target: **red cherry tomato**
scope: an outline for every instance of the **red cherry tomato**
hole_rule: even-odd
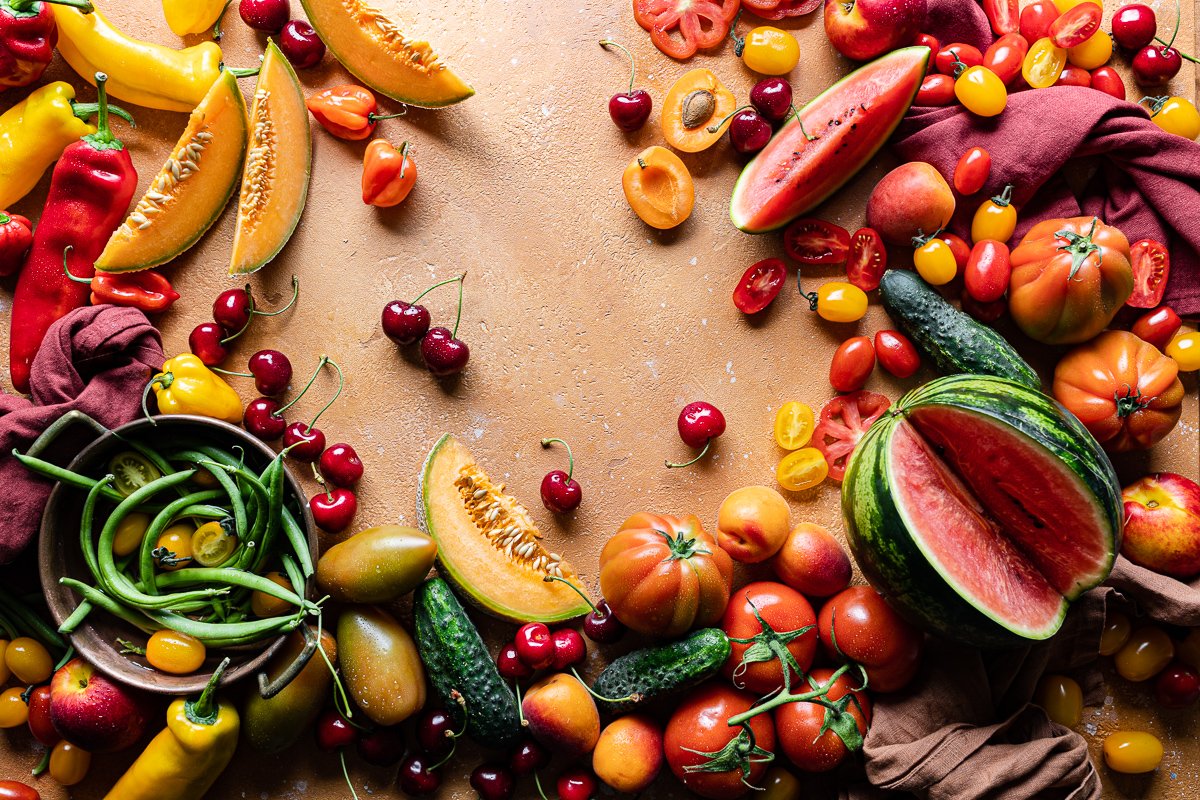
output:
[[[974,299],[969,294],[963,293],[961,300],[963,310],[975,319],[988,324],[995,322],[1007,311],[1007,299],[1002,299],[987,303],[982,303]]]
[[[936,54],[935,59],[936,68],[939,73],[952,77],[956,76],[959,63],[965,64],[965,68],[982,65],[983,61],[983,56],[979,49],[971,45],[963,43],[951,43],[941,48]]]
[[[1170,261],[1167,249],[1164,245],[1153,240],[1143,239],[1130,246],[1130,258],[1134,279],[1134,290],[1126,304],[1136,308],[1153,308],[1161,303],[1165,290],[1170,270]]]
[[[824,220],[813,218],[802,218],[794,221],[786,229],[783,236],[784,248],[789,257],[803,265],[824,265],[845,263],[850,247],[850,235],[844,228]]]
[[[756,695],[735,689],[724,682],[710,682],[694,690],[677,705],[664,731],[664,755],[672,773],[689,789],[702,797],[718,800],[736,797],[748,791],[745,784],[758,785],[768,766],[765,760],[757,759],[745,775],[739,768],[720,772],[712,772],[694,769],[710,760],[704,753],[718,752],[737,737],[745,735],[742,727],[730,727],[725,720],[749,710],[759,700]],[[756,746],[771,753],[775,750],[776,742],[774,725],[769,712],[751,717],[748,721]]]
[[[877,358],[881,366],[894,376],[902,379],[907,378],[914,374],[920,367],[920,356],[912,342],[903,334],[894,330],[880,330],[875,334],[874,343]]]
[[[827,708],[814,702],[801,701],[786,704],[776,709],[774,715],[781,750],[795,766],[807,772],[826,772],[835,768],[846,758],[848,751],[843,741],[834,730],[824,728]],[[871,704],[866,692],[854,692],[855,699],[847,704],[846,710],[854,719],[860,734],[865,735],[871,720]],[[857,688],[857,673],[852,670],[841,675],[830,685],[826,697],[832,701],[840,700]],[[823,686],[829,683],[835,671],[826,667],[812,670],[811,677]]]
[[[983,0],[983,9],[993,30],[997,36],[1002,36],[1016,32],[1019,27],[1020,12],[1019,5],[1019,0]]]
[[[40,800],[40,793],[34,788],[22,782],[14,780],[0,780],[0,800]]]
[[[942,239],[950,248],[954,256],[957,269],[957,274],[962,274],[968,262],[971,250],[971,246],[961,237],[955,234],[947,232],[943,232],[938,238]]]
[[[792,639],[786,646],[802,672],[807,672],[813,661],[817,647],[816,616],[809,602],[796,590],[778,582],[762,581],[749,584],[734,593],[721,621],[721,629],[732,639],[749,639],[759,636],[765,630],[756,613],[777,633],[784,634],[812,626],[811,630]],[[760,696],[783,687],[783,666],[778,658],[743,664],[743,659],[751,644],[732,642],[730,655],[721,671],[738,686]],[[793,687],[800,686],[800,678],[793,669],[790,680]]]
[[[927,33],[918,33],[914,43],[915,46],[927,46],[931,51],[931,56],[927,64],[926,75],[930,74],[934,71],[935,65],[933,55],[937,53],[940,48],[940,44],[936,38]]]
[[[869,391],[859,391],[834,397],[823,406],[810,444],[824,455],[829,466],[829,477],[839,482],[843,479],[849,459],[858,443],[872,423],[886,412],[892,402],[887,397]]]
[[[28,726],[33,737],[42,744],[48,747],[52,747],[59,742],[62,738],[52,724],[50,716],[50,684],[33,688],[29,696]]]
[[[1060,15],[1058,8],[1052,0],[1040,0],[1024,7],[1021,12],[1019,24],[1019,31],[1027,42],[1034,42],[1049,36],[1051,26]]]
[[[1182,324],[1182,320],[1176,312],[1168,306],[1161,306],[1145,314],[1137,320],[1130,331],[1143,340],[1153,345],[1161,351],[1165,351],[1167,345],[1179,330]]]
[[[1012,271],[1009,248],[1006,244],[992,240],[984,240],[976,243],[971,252],[964,274],[964,288],[969,296],[980,303],[991,303],[1003,298],[1008,289]]]
[[[964,195],[972,195],[982,190],[990,174],[991,164],[991,157],[987,150],[981,147],[972,147],[963,154],[955,169],[953,180],[955,190]]]
[[[1010,33],[1002,36],[993,43],[984,54],[983,65],[997,75],[1006,86],[1010,85],[1021,73],[1021,67],[1028,50],[1028,42],[1018,33]]]
[[[875,354],[874,347],[870,339],[864,336],[855,336],[844,341],[837,349],[831,361],[829,376],[830,382],[836,391],[845,393],[857,391],[864,386],[875,366]]]
[[[955,101],[954,81],[952,77],[938,73],[933,73],[925,77],[914,101],[914,105],[921,106],[940,107],[949,105]]]
[[[861,228],[852,235],[849,255],[846,264],[847,281],[865,292],[873,291],[878,288],[883,273],[887,265],[887,252],[881,236],[873,228]]]
[[[904,687],[915,675],[920,663],[923,640],[921,632],[897,614],[871,586],[853,586],[834,596],[822,608],[817,622],[822,648],[833,658],[852,660],[864,666],[868,677],[868,689],[878,692],[892,692]]]
[[[1126,90],[1124,82],[1119,72],[1112,67],[1104,66],[1091,71],[1091,84],[1092,88],[1110,95],[1119,100],[1124,100],[1126,96]]]
[[[779,258],[766,258],[754,264],[745,271],[733,293],[733,303],[738,310],[745,314],[755,314],[769,306],[779,294],[787,276],[785,263]]]
[[[1087,88],[1091,86],[1091,74],[1085,69],[1072,65],[1066,65],[1054,85],[1059,86],[1077,86]]]
[[[1049,38],[1058,47],[1067,49],[1081,45],[1099,30],[1103,12],[1101,7],[1091,2],[1081,2],[1068,10],[1053,21],[1049,29]]]

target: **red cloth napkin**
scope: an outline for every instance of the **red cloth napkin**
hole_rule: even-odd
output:
[[[983,146],[992,156],[991,178],[977,198],[961,199],[952,229],[963,235],[969,230],[969,220],[978,202],[1012,183],[1021,221],[1017,231],[1017,240],[1036,222],[1046,218],[1094,215],[1122,230],[1132,242],[1148,237],[1169,245],[1171,272],[1164,301],[1181,314],[1200,313],[1200,227],[1195,216],[1200,204],[1200,144],[1166,133],[1151,122],[1145,107],[1083,87],[1053,87],[1010,93],[1007,109],[997,118],[981,119],[956,106],[943,108],[914,107],[898,129],[893,149],[907,161],[928,161],[949,179],[962,153],[971,146]],[[944,43],[965,42],[984,50],[994,39],[980,6],[968,0],[930,0],[926,30]],[[1073,192],[1059,172],[1066,166],[1095,169],[1084,185]],[[1131,98],[1138,99],[1138,90],[1131,87]]]
[[[0,391],[0,454],[7,455],[14,449],[24,451],[44,429],[68,411],[79,410],[111,429],[135,418],[140,412],[141,391],[152,372],[160,368],[164,359],[159,333],[140,310],[106,305],[79,308],[51,325],[31,366],[31,399]],[[35,536],[52,483],[31,474],[14,459],[0,456],[0,539],[0,564],[11,562]]]

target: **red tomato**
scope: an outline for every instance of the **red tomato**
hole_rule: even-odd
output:
[[[1011,275],[1010,251],[1006,244],[992,240],[983,240],[974,245],[964,273],[964,289],[975,300],[981,303],[990,303],[1002,299],[1007,291]]]
[[[1103,13],[1103,9],[1098,5],[1090,2],[1082,2],[1068,10],[1053,21],[1049,28],[1049,37],[1056,46],[1067,49],[1081,45],[1099,30]]]
[[[832,598],[822,607],[818,620],[818,629],[823,648],[832,658],[845,658],[861,664],[866,669],[869,690],[880,692],[896,691],[906,685],[916,673],[920,663],[923,640],[921,632],[898,615],[875,589],[869,586],[852,586]]]
[[[850,235],[845,229],[835,224],[815,218],[802,218],[794,221],[786,228],[783,237],[784,248],[789,257],[803,265],[818,265],[839,264],[846,261],[850,247]]]
[[[950,105],[956,98],[954,88],[954,79],[946,75],[937,73],[927,75],[924,79],[914,101],[914,105],[937,107]]]
[[[976,320],[988,324],[995,322],[1007,311],[1007,301],[1002,299],[987,303],[981,303],[965,292],[961,297],[962,309]]]
[[[1167,248],[1162,244],[1153,240],[1143,239],[1132,244],[1130,248],[1130,258],[1134,279],[1134,290],[1126,304],[1136,308],[1153,308],[1161,303],[1165,290],[1170,270],[1170,262]]]
[[[880,330],[875,334],[874,341],[876,355],[881,366],[894,376],[902,379],[907,378],[914,374],[920,367],[920,356],[912,342],[903,334],[894,330]]]
[[[831,361],[829,376],[830,382],[836,391],[845,393],[857,391],[864,386],[875,366],[875,354],[874,347],[870,339],[864,336],[855,336],[844,341],[837,349]]]
[[[832,398],[822,407],[811,444],[823,453],[830,468],[829,477],[840,482],[843,478],[850,456],[870,425],[886,411],[892,402],[887,397],[873,392],[860,391]]]
[[[823,0],[743,0],[743,7],[749,10],[757,16],[769,20],[777,20],[809,14],[821,6]]]
[[[52,724],[50,717],[50,684],[33,688],[29,696],[28,705],[29,710],[28,725],[31,733],[36,740],[48,747],[52,747],[59,742],[62,738]]]
[[[799,768],[808,772],[824,772],[835,769],[849,753],[844,743],[835,731],[828,729],[822,733],[827,708],[814,702],[800,701],[778,707],[774,713],[780,748],[790,761]],[[846,711],[854,718],[860,734],[865,735],[871,720],[871,703],[865,691],[854,692],[854,699],[847,704]],[[826,698],[831,701],[839,700],[857,688],[857,672],[850,670],[840,676],[829,687]],[[811,676],[819,685],[826,686],[835,672],[825,667],[812,670]]]
[[[777,258],[768,258],[755,263],[745,271],[733,293],[733,303],[738,310],[745,314],[755,314],[769,306],[779,294],[786,279],[786,267],[783,261]]]
[[[955,190],[964,195],[972,195],[982,190],[990,174],[991,164],[991,157],[988,151],[981,147],[972,147],[963,154],[955,169],[953,180]]]
[[[955,77],[959,67],[959,62],[966,65],[963,69],[983,64],[983,56],[979,49],[971,45],[963,43],[952,43],[941,48],[935,56],[935,63],[938,72],[948,76]]]
[[[940,48],[940,44],[936,38],[929,34],[925,33],[918,33],[914,43],[915,46],[925,46],[929,48],[931,52],[931,56],[927,64],[926,75],[933,73],[935,67],[934,56]]]
[[[752,639],[765,631],[755,612],[778,634],[789,634],[814,625],[810,630],[787,642],[786,646],[802,672],[807,672],[814,658],[817,644],[816,616],[808,600],[797,591],[781,583],[765,581],[749,584],[735,592],[721,622],[721,628],[732,639]],[[783,666],[778,658],[742,665],[743,657],[752,644],[731,642],[731,654],[721,671],[738,686],[760,696],[783,687]],[[790,680],[794,692],[801,686],[800,678],[793,669]]]
[[[36,789],[16,780],[0,780],[0,800],[40,800],[40,794]]]
[[[1050,0],[1040,0],[1024,7],[1021,12],[1019,29],[1022,36],[1029,42],[1035,42],[1040,39],[1049,37],[1050,27],[1060,15],[1059,11],[1055,3]]]
[[[969,259],[971,247],[963,238],[952,233],[944,232],[939,236],[950,248],[955,258],[958,274],[962,274]]]
[[[708,49],[722,43],[728,34],[732,22],[740,8],[740,0],[634,0],[633,7],[635,19],[642,28],[650,32],[651,38],[656,47],[666,55],[679,59],[689,58],[699,49]]]
[[[851,238],[850,250],[846,266],[847,280],[853,285],[866,292],[876,290],[887,265],[887,252],[881,236],[874,229],[864,227],[855,232]]]
[[[1124,100],[1126,96],[1126,91],[1123,79],[1118,71],[1108,66],[1103,66],[1091,71],[1091,84],[1092,88],[1110,95],[1119,100]]]
[[[667,762],[673,774],[692,792],[712,800],[726,800],[742,796],[750,791],[749,784],[758,784],[769,766],[764,756],[752,756],[744,766],[721,772],[688,771],[688,767],[698,767],[712,760],[705,754],[718,752],[737,737],[746,735],[742,727],[732,727],[727,724],[728,719],[749,710],[758,701],[756,696],[720,682],[710,682],[694,690],[675,709],[664,731],[664,749]],[[748,723],[753,735],[754,746],[773,753],[776,743],[774,724],[768,712],[751,717]]]
[[[1054,85],[1059,86],[1077,86],[1087,88],[1091,87],[1091,75],[1087,70],[1073,65],[1066,65]]]
[[[993,30],[997,36],[1002,36],[1016,32],[1019,27],[1020,12],[1019,5],[1019,0],[983,0],[983,9]]]
[[[1006,86],[1010,85],[1021,73],[1022,64],[1028,51],[1028,42],[1018,33],[1010,33],[1002,36],[993,43],[987,50],[984,55],[983,65],[997,75]]]
[[[1136,321],[1130,331],[1143,340],[1153,345],[1161,351],[1165,351],[1167,345],[1182,326],[1182,320],[1176,312],[1168,306],[1162,306],[1145,314]]]

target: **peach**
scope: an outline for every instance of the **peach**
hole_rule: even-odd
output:
[[[952,190],[938,170],[927,162],[910,162],[897,167],[882,178],[873,190],[868,200],[866,215],[867,225],[877,231],[888,244],[911,246],[912,239],[921,234],[932,234],[944,228],[950,221],[956,205]]]
[[[1185,476],[1172,473],[1160,473],[1143,477],[1123,490],[1125,520],[1121,553],[1140,566],[1181,579],[1187,579],[1200,573],[1200,485]]]
[[[822,526],[811,523],[801,523],[793,529],[772,562],[772,569],[783,583],[808,597],[827,597],[838,593],[848,586],[852,577],[852,567],[849,557],[839,541]]]
[[[637,713],[615,720],[602,731],[593,753],[593,770],[599,779],[618,792],[635,793],[643,791],[654,781],[664,762],[663,735],[661,727],[649,717]]]
[[[530,732],[536,740],[549,749],[570,759],[589,753],[595,748],[600,736],[600,718],[595,702],[585,686],[573,674],[557,673],[548,676],[530,687],[523,700],[522,709]]]
[[[717,542],[734,560],[744,563],[758,563],[769,559],[782,547],[790,528],[790,509],[786,500],[776,490],[763,486],[748,486],[734,491],[727,496],[720,506],[717,523]]]

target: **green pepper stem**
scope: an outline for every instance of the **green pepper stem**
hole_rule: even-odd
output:
[[[185,702],[185,712],[189,720],[196,724],[210,726],[216,723],[219,712],[215,698],[215,693],[219,683],[231,661],[230,657],[225,657],[218,666],[210,678],[198,699]]]
[[[570,445],[564,439],[555,437],[553,438],[543,438],[540,445],[544,448],[548,448],[554,443],[561,443],[566,447],[568,456],[568,466],[567,481],[569,482],[573,475],[573,454]]]
[[[9,7],[15,12],[27,12],[32,11],[34,6],[41,2],[45,2],[53,4],[66,6],[74,8],[85,14],[90,14],[95,10],[90,0],[10,0]]]
[[[611,39],[606,38],[599,41],[599,45],[605,49],[610,45],[618,48],[626,54],[630,60],[631,70],[629,85],[628,94],[632,95],[636,76],[636,63],[633,54],[626,47]]]
[[[119,146],[120,142],[116,138],[109,127],[109,110],[106,86],[108,76],[102,72],[96,72],[95,76],[98,98],[97,132],[86,138],[99,145],[110,146]]]
[[[222,20],[233,0],[226,0],[226,1],[220,13],[214,23],[212,31],[213,40],[219,42],[223,35],[222,26]]]
[[[315,370],[304,388],[291,400],[286,404],[274,412],[271,416],[280,417],[286,411],[298,402],[312,386],[325,364],[329,360],[327,356],[322,355]]]
[[[261,66],[253,68],[241,68],[229,67],[222,64],[221,69],[231,74],[236,78],[240,79],[241,78],[257,76],[261,70]]]
[[[173,381],[173,374],[169,372],[165,372],[156,376],[149,381],[143,391],[141,405],[145,418],[151,421],[152,425],[157,425],[157,420],[149,413],[148,406],[148,401],[149,395],[155,385],[159,385],[164,389],[168,388]]]
[[[367,115],[368,120],[372,125],[382,120],[399,118],[407,115],[407,111],[406,109],[396,113],[383,115],[376,114],[372,112]]]
[[[50,759],[53,748],[47,748],[39,762],[31,771],[31,775],[38,777],[45,773],[49,767]]]

